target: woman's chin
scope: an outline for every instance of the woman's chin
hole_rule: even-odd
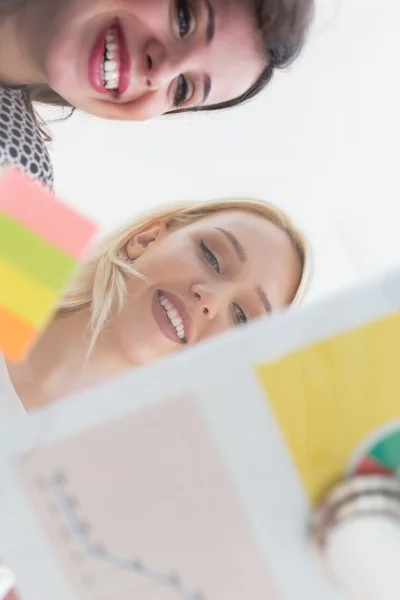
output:
[[[151,364],[163,358],[182,350],[185,346],[181,344],[175,344],[169,340],[160,337],[157,339],[153,337],[153,343],[149,343],[149,341],[143,342],[142,344],[138,343],[134,348],[130,348],[128,353],[129,357],[129,363],[137,366]]]
[[[123,120],[123,119],[115,107],[115,103],[106,99],[96,98],[92,98],[88,96],[84,97],[78,94],[74,95],[69,92],[63,93],[60,91],[54,90],[65,100],[67,104],[77,109],[100,119],[115,120]]]

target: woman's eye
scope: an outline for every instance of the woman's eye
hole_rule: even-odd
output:
[[[233,306],[235,322],[240,325],[247,324],[248,320],[245,314],[238,304],[234,304]]]
[[[220,266],[218,261],[216,257],[211,250],[205,244],[202,239],[200,242],[200,247],[207,261],[212,267],[216,272],[220,273]]]
[[[190,87],[188,82],[184,75],[180,75],[177,79],[174,96],[174,106],[177,108],[181,106],[187,102],[190,98],[192,94],[190,91]]]
[[[177,0],[176,8],[177,10],[177,18],[178,34],[181,39],[183,39],[187,37],[191,31],[192,27],[192,17],[190,9],[187,0]]]

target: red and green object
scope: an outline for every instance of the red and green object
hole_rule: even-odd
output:
[[[375,474],[390,475],[397,474],[400,470],[400,429],[390,431],[379,440],[371,446],[361,459],[357,462],[353,472],[359,475]]]

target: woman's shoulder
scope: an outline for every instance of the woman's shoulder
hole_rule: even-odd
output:
[[[42,136],[33,116],[26,105],[23,91],[19,89],[0,87],[0,165],[10,164],[18,167],[25,171],[30,177],[41,180],[48,186],[53,187],[53,171],[49,154]]]

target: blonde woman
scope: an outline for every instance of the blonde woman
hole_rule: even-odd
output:
[[[165,355],[183,349],[211,336],[301,300],[308,286],[308,254],[305,239],[282,211],[264,202],[246,199],[218,201],[169,207],[129,224],[102,243],[93,256],[82,268],[71,289],[63,299],[57,314],[24,364],[17,365],[7,364],[0,355],[0,421],[13,416],[21,416],[33,409],[135,366],[152,362]],[[4,566],[0,571],[0,599],[19,600],[14,589],[14,575]]]
[[[206,203],[186,204],[162,209],[146,218],[133,222],[107,239],[80,271],[71,290],[64,297],[57,313],[24,364],[12,365],[0,360],[0,419],[24,413],[136,366],[146,364],[235,326],[240,325],[296,302],[304,293],[307,277],[307,251],[304,239],[284,213],[264,202],[246,199],[231,199]]]

